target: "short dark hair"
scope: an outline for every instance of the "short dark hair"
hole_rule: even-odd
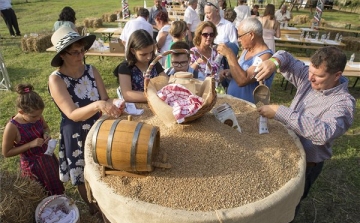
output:
[[[64,7],[59,15],[58,21],[69,21],[75,24],[76,19],[75,14],[76,14],[74,10],[71,7],[67,6],[65,7]]]
[[[224,18],[229,21],[232,22],[236,19],[237,15],[234,9],[230,8],[226,9],[224,14]]]
[[[148,9],[142,7],[138,10],[137,15],[142,17],[147,18],[149,17],[149,13]]]
[[[179,49],[184,49],[189,51],[190,53],[190,47],[186,42],[182,41],[178,41],[174,43],[173,43],[170,48],[170,50]],[[187,53],[171,53],[176,56],[178,55],[185,54]],[[188,58],[190,58],[190,54],[186,54],[188,55]]]
[[[142,29],[139,29],[132,33],[128,40],[126,52],[126,58],[128,62],[129,66],[133,66],[137,61],[135,56],[131,51],[131,49],[138,50],[142,49],[155,44],[155,42],[152,36],[146,31]],[[154,48],[154,53],[155,51],[155,46]]]
[[[186,42],[182,41],[178,41],[174,43],[173,43],[170,48],[171,50],[174,49],[181,49],[190,50],[190,48],[188,44]]]
[[[326,72],[331,73],[329,74],[334,74],[339,71],[343,72],[345,68],[347,60],[346,54],[340,49],[334,46],[329,46],[318,49],[311,58],[310,60],[312,64],[315,68],[319,68],[324,62],[326,67]]]

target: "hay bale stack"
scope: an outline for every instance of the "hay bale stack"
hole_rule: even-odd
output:
[[[76,28],[78,33],[81,34],[85,27],[86,26],[77,26]]]
[[[21,49],[25,52],[42,52],[46,51],[46,49],[52,46],[51,39],[51,37],[52,33],[42,33],[44,34],[40,34],[23,37],[21,40]]]
[[[122,12],[123,11],[119,10],[114,12],[116,15],[119,14],[119,17],[122,18]]]
[[[87,17],[84,21],[84,27],[89,28],[90,28],[90,22],[88,18]]]
[[[98,18],[86,18],[84,21],[84,26],[87,28],[97,28],[102,26],[103,20],[104,19]]]
[[[26,40],[26,38],[22,38],[21,41],[21,48],[23,52],[28,52],[29,50]]]
[[[52,46],[51,39],[52,34],[42,34],[35,38],[35,40],[33,42],[33,51],[38,52],[42,52],[46,51],[46,49]]]
[[[0,208],[0,222],[10,222],[25,223],[32,222],[36,208],[38,204],[42,200],[47,196],[42,186],[37,182],[26,177],[21,177],[15,174],[2,170],[0,173],[0,191],[1,195]]]
[[[94,28],[98,28],[102,26],[102,19],[94,19],[92,23],[92,27]]]
[[[359,52],[360,50],[360,39],[358,37],[354,37],[346,36],[348,37],[343,37],[342,40],[343,43],[346,44],[345,49],[348,50],[356,52]]]
[[[107,13],[102,15],[102,19],[104,22],[108,22],[108,18],[109,14]]]
[[[290,23],[300,24],[304,24],[310,21],[309,20],[309,19],[307,15],[296,15],[296,17],[295,15],[291,21],[290,19]]]
[[[110,14],[108,20],[108,22],[115,22],[117,19],[117,15],[115,14]]]
[[[29,52],[33,51],[33,42],[35,41],[35,37],[33,36],[31,36],[26,38],[24,37],[26,39],[25,41],[28,49],[28,53]]]
[[[137,7],[132,8],[134,9],[134,13],[137,14],[137,12],[138,12],[140,8],[143,8],[141,7],[135,6]]]

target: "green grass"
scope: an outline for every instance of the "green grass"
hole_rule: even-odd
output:
[[[326,162],[323,172],[314,186],[308,198],[304,201],[296,222],[301,223],[306,222],[360,222],[360,213],[358,209],[360,202],[360,175],[359,171],[360,163],[360,118],[360,105],[359,101],[360,91],[360,84],[355,88],[349,88],[351,92],[357,100],[355,120],[354,124],[348,132],[337,140],[334,146],[334,155],[332,159]],[[52,137],[58,137],[60,114],[50,97],[47,90],[48,75],[55,69],[49,65],[54,53],[49,52],[37,53],[25,53],[21,51],[19,38],[11,39],[3,21],[1,21],[0,30],[0,35],[6,39],[0,39],[0,49],[5,59],[6,66],[9,73],[12,86],[22,83],[30,83],[34,85],[36,90],[43,98],[46,104],[44,116],[52,130]],[[97,0],[80,0],[74,1],[70,0],[38,1],[33,0],[29,3],[24,4],[25,0],[13,0],[13,7],[17,14],[20,27],[22,34],[26,34],[51,30],[54,23],[57,19],[59,13],[64,6],[72,6],[77,13],[77,25],[81,25],[82,21],[88,17],[100,17],[105,13],[110,13],[121,8],[120,1],[116,0],[101,1]],[[97,67],[103,78],[110,96],[115,97],[117,83],[111,72],[123,58],[106,58],[101,60],[97,57],[88,57],[85,61]],[[0,135],[2,136],[3,129],[10,117],[16,114],[14,104],[17,94],[13,91],[0,91]],[[272,103],[289,105],[293,97],[290,93],[290,87],[285,91],[280,85],[282,78],[277,74],[271,92]],[[344,23],[352,23],[355,27],[360,25],[359,15],[347,12],[326,11],[323,15],[326,21],[334,21]],[[81,212],[82,222],[97,222],[89,216],[85,207],[72,185],[66,184],[67,194],[76,200]],[[0,155],[0,170],[7,170],[18,173],[19,161],[18,157],[4,159]],[[130,8],[144,4],[141,0],[130,1]],[[292,14],[309,14],[309,10],[302,9],[298,12]],[[304,56],[303,51],[296,51],[295,55]],[[116,26],[116,24],[105,23],[104,27]],[[350,78],[350,87],[356,79]],[[358,52],[355,61],[359,61],[360,56]],[[151,1],[147,1],[147,5],[151,5]],[[231,5],[236,5],[234,0]],[[352,52],[346,52],[349,56]]]

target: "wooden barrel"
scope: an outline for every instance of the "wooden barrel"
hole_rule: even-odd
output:
[[[108,120],[100,120],[95,123],[94,132],[92,139],[92,153],[94,162],[107,167],[118,170],[131,171],[153,171],[152,161],[154,156],[158,153],[158,151],[160,144],[160,135],[159,128],[142,122],[129,121],[125,120]]]

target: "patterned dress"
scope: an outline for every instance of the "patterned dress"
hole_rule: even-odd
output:
[[[62,117],[60,127],[60,145],[59,150],[60,172],[60,179],[64,182],[71,180],[72,185],[80,185],[84,183],[84,149],[86,136],[92,126],[100,116],[100,112],[85,121],[80,121],[76,122],[70,119],[59,109]],[[72,98],[73,102],[79,107],[83,107],[96,101],[100,100],[100,96],[97,87],[92,68],[90,65],[85,65],[85,70],[83,75],[79,79],[74,79],[63,74],[56,70],[52,75],[56,75],[62,78],[67,85],[67,89]]]
[[[47,144],[43,144],[42,146],[34,147],[20,154],[20,165],[22,176],[28,176],[33,179],[39,182],[45,189],[49,195],[59,195],[64,193],[64,187],[62,183],[59,178],[59,171],[58,173],[59,164],[57,159],[54,155],[50,156],[44,154],[47,148]],[[21,124],[12,118],[10,121],[13,124],[17,127],[21,137],[21,139],[19,143],[14,142],[14,146],[18,147],[25,144],[30,142],[37,138],[42,138],[44,133],[44,124],[42,119],[40,119],[34,123],[29,123]]]
[[[211,58],[207,58],[208,62],[210,65],[212,69],[211,71],[207,65],[208,64],[200,64],[198,67],[198,71],[206,75],[214,74],[218,72],[220,68],[220,66],[219,65],[215,63],[215,59],[218,54],[216,50],[212,50],[211,54]],[[191,62],[189,63],[193,64],[198,58],[200,58],[201,53],[199,51],[197,47],[190,48],[192,49],[190,50],[196,53],[190,55],[191,59]]]

